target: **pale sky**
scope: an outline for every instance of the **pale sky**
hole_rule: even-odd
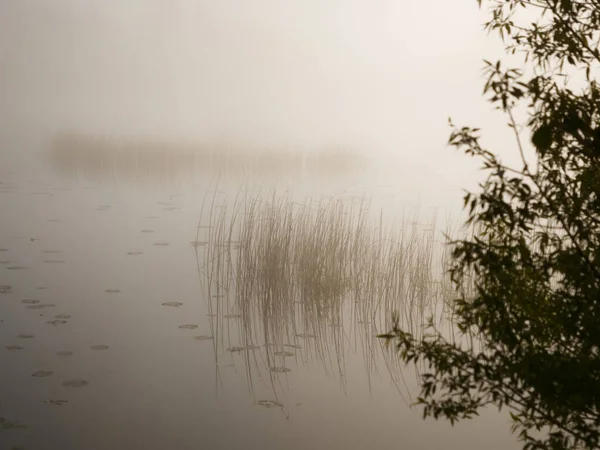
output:
[[[389,153],[422,164],[441,157],[444,170],[460,170],[466,159],[445,148],[448,135],[447,117],[452,116],[457,123],[483,127],[487,140],[513,153],[513,140],[504,126],[505,119],[482,99],[482,59],[500,55],[501,42],[481,29],[486,13],[478,9],[476,0],[391,1],[387,0],[101,0],[0,0],[0,132],[7,133],[78,131],[90,133],[138,134],[224,140],[259,145],[309,149],[330,145],[357,148],[376,154]]]

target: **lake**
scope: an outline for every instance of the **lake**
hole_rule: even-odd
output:
[[[417,333],[428,315],[452,339],[447,303],[453,291],[442,271],[444,260],[443,233],[456,231],[461,218],[462,190],[477,187],[479,162],[447,147],[449,114],[460,125],[479,126],[507,164],[518,159],[511,130],[481,96],[481,58],[493,59],[502,43],[489,44],[476,2],[403,2],[258,0],[140,0],[89,2],[78,0],[21,0],[0,2],[0,449],[55,450],[321,449],[403,448],[408,449],[519,449],[507,415],[485,410],[480,418],[451,427],[448,422],[422,421],[420,409],[410,407],[418,394],[417,372],[424,367],[404,367],[376,335],[388,330],[395,310],[405,326]]]
[[[0,329],[2,380],[0,387],[0,448],[51,449],[191,449],[200,448],[307,449],[400,447],[412,449],[451,448],[518,448],[507,417],[490,410],[475,420],[452,427],[446,422],[422,421],[420,409],[409,406],[419,391],[414,367],[404,367],[375,335],[389,328],[392,310],[399,311],[404,325],[417,331],[425,316],[433,315],[442,327],[449,327],[443,304],[450,288],[439,273],[442,233],[454,208],[445,208],[443,191],[415,199],[408,195],[391,161],[335,150],[312,154],[290,151],[260,152],[162,140],[59,134],[35,141],[36,151],[19,153],[19,145],[34,145],[30,139],[11,140],[15,157],[0,167]]]

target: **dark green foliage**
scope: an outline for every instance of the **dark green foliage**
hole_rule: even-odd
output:
[[[405,362],[424,362],[428,370],[421,375],[422,391],[418,403],[423,406],[424,417],[445,418],[453,422],[474,416],[485,405],[510,409],[514,428],[527,449],[600,448],[600,89],[594,78],[600,62],[600,1],[546,0],[491,0],[491,18],[485,28],[500,32],[510,53],[524,53],[527,70],[505,69],[498,63],[486,62],[487,80],[484,91],[508,117],[522,161],[522,168],[506,167],[495,154],[481,147],[478,128],[454,128],[449,144],[479,158],[488,174],[477,193],[466,194],[467,222],[477,231],[472,238],[452,242],[453,252],[450,274],[458,292],[475,292],[455,299],[456,323],[461,332],[474,337],[470,345],[447,341],[437,332],[419,340],[397,327],[382,337],[395,344]],[[535,157],[527,162],[513,110],[526,107]],[[531,23],[531,13],[541,13],[536,22]],[[523,12],[530,13],[527,19],[520,20]],[[464,289],[473,282],[475,290]]]

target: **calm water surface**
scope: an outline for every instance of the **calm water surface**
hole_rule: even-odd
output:
[[[191,241],[207,239],[204,219],[208,203],[230,205],[239,192],[285,193],[293,200],[335,198],[349,202],[369,199],[377,218],[380,211],[393,222],[404,211],[414,211],[415,197],[403,189],[403,180],[385,164],[370,161],[348,166],[304,159],[251,167],[192,156],[124,156],[126,152],[57,152],[49,140],[38,155],[0,166],[0,285],[5,286],[0,294],[0,416],[17,428],[0,430],[0,448],[81,450],[142,448],[147,450],[212,448],[251,449],[358,449],[375,448],[438,449],[518,448],[505,416],[490,412],[475,420],[453,427],[443,422],[422,421],[419,409],[408,407],[418,391],[413,368],[402,368],[374,336],[380,330],[367,320],[358,320],[352,307],[341,306],[336,317],[299,310],[290,324],[289,316],[245,307],[218,282],[220,269],[202,245],[191,245]],[[427,223],[435,206],[443,205],[444,192],[420,197],[420,214]]]

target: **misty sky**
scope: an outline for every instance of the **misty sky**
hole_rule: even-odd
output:
[[[500,54],[500,41],[482,30],[485,12],[478,9],[476,0],[447,1],[335,0],[121,0],[117,1],[65,0],[0,0],[0,131],[12,133],[78,131],[89,133],[138,134],[220,140],[258,145],[308,149],[332,145],[355,148],[378,154],[392,153],[411,163],[426,164],[432,158],[442,158],[445,170],[460,170],[466,159],[445,148],[448,133],[447,118],[451,115],[457,123],[482,127],[496,151],[513,153],[514,146],[503,117],[481,98],[483,57],[494,58]]]

